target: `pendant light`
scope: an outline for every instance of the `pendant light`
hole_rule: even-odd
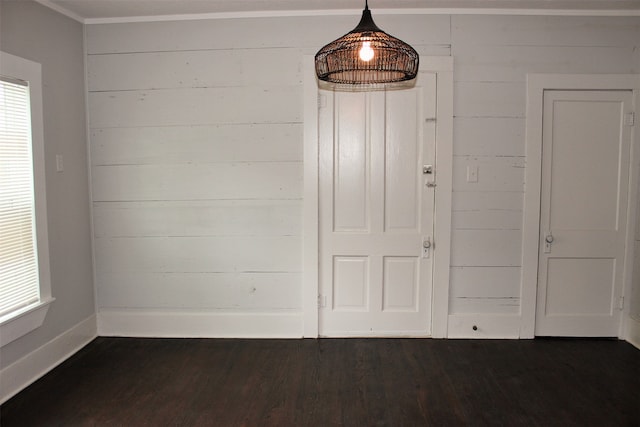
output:
[[[357,27],[342,37],[328,44],[318,51],[315,57],[316,74],[319,80],[344,85],[372,85],[401,82],[414,79],[418,73],[419,57],[416,51],[408,44],[386,33],[376,26],[374,22],[366,0],[361,20]]]

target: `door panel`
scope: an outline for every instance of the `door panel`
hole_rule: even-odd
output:
[[[545,91],[543,119],[543,152],[538,295],[536,319],[536,335],[565,336],[618,336],[620,312],[617,306],[621,293],[625,243],[630,147],[630,127],[624,125],[624,115],[629,113],[631,106],[631,91]]]
[[[547,279],[546,316],[579,315],[612,316],[612,301],[614,293],[615,273],[615,259],[605,258],[550,258],[548,262]]]
[[[368,308],[368,261],[367,257],[347,256],[339,256],[333,258],[333,310],[345,310],[349,311],[356,310],[366,311]]]
[[[435,180],[435,123],[428,114],[435,114],[435,75],[423,74],[413,89],[379,92],[322,92],[328,101],[319,113],[319,182],[320,298],[319,327],[321,336],[426,336],[430,335],[432,282],[430,249],[423,254],[423,242],[433,236],[434,187],[425,185]],[[433,164],[434,172],[423,175],[423,164]]]
[[[418,114],[408,114],[407,106],[419,106],[418,91],[404,91],[391,94],[386,100],[386,132],[385,155],[385,231],[418,231],[420,226],[419,220],[420,208],[420,184],[416,178],[416,172],[420,167],[421,142],[418,133]]]
[[[357,94],[346,93],[337,98],[335,106],[336,112],[335,117],[336,135],[335,143],[334,190],[334,231],[367,231],[369,222],[368,191],[370,187],[368,169],[368,150],[365,125],[366,109],[365,99]]]
[[[419,283],[418,279],[419,257],[384,257],[383,304],[382,310],[386,312],[398,311],[409,312],[416,312],[418,308],[418,289]]]
[[[620,169],[621,143],[621,103],[617,98],[617,93],[610,93],[609,99],[602,99],[604,94],[591,92],[599,99],[576,100],[574,92],[571,100],[557,99],[553,101],[553,115],[551,173],[553,180],[551,194],[550,229],[577,230],[617,230]]]

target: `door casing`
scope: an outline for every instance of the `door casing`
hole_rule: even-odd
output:
[[[526,151],[527,167],[525,173],[524,215],[523,224],[520,338],[534,338],[535,328],[539,251],[541,180],[542,176],[543,106],[543,95],[545,90],[633,90],[633,101],[636,112],[640,103],[640,75],[537,74],[528,74],[527,79],[526,142]],[[626,243],[626,250],[624,258],[623,283],[623,295],[628,302],[630,300],[633,247],[633,238],[635,234],[635,226],[638,180],[638,165],[640,142],[640,134],[637,123],[632,130],[631,145],[631,166],[629,176]],[[629,308],[627,303],[623,312],[619,335],[620,339],[625,336],[625,322]]]
[[[424,57],[420,56],[420,72],[436,74],[437,87],[436,124],[436,181],[434,222],[435,226],[434,233],[432,319],[432,337],[437,338],[447,337],[449,286],[449,271],[451,243],[451,213],[453,146],[453,57]],[[318,231],[319,207],[318,130],[318,109],[320,100],[314,66],[314,56],[304,56],[304,149],[303,160],[304,164],[303,211],[303,286],[302,299],[303,321],[303,337],[318,338],[318,272],[319,246]]]

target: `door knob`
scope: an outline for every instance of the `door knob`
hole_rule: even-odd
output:
[[[429,258],[430,247],[431,248],[432,247],[432,243],[430,239],[430,237],[426,237],[423,239],[422,258]]]
[[[544,253],[551,253],[551,249],[554,239],[553,235],[549,232],[545,237],[544,242]]]

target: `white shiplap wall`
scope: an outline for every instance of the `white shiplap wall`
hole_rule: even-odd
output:
[[[266,313],[300,311],[300,249],[302,166],[301,134],[299,49],[222,49],[213,45],[210,50],[187,44],[179,50],[158,52],[156,47],[144,44],[113,49],[114,53],[88,55],[96,263],[99,309],[105,333],[143,334],[136,318],[123,328],[114,326],[108,319],[121,318],[123,313],[156,311],[169,320],[179,313],[192,313],[206,322],[220,322],[222,318],[201,317],[201,312],[254,312]],[[195,333],[186,326],[175,334],[225,336],[224,327],[212,327],[210,332]],[[278,57],[283,70],[266,69],[261,64],[271,56]],[[163,39],[161,26],[154,26],[153,39]],[[150,335],[174,334],[151,329]],[[247,337],[259,332],[246,330]],[[295,332],[294,324],[286,332]]]
[[[316,18],[233,19],[104,25],[90,25],[87,29],[89,98],[95,246],[100,333],[108,335],[298,336],[302,333],[301,299],[302,229],[302,56],[314,53],[318,46],[343,33],[355,17]],[[449,55],[449,17],[429,17],[425,20],[408,17],[414,29],[427,22],[430,28],[421,35],[430,41],[423,45],[420,53]]]
[[[519,324],[507,316],[519,314],[521,285],[522,205],[524,192],[525,138],[526,77],[528,73],[625,73],[640,72],[637,56],[640,45],[640,18],[591,18],[579,17],[453,16],[451,25],[455,83],[453,231],[450,313],[463,318],[480,314],[472,323],[488,320],[488,328],[496,325],[496,332],[486,331],[485,336],[518,336]],[[467,167],[478,168],[478,183],[467,183]],[[497,327],[501,323],[513,322],[511,326]],[[463,336],[474,336],[470,329]],[[491,315],[503,320],[491,321]]]
[[[301,336],[302,88],[302,58],[356,25],[357,16],[332,16],[188,21],[92,25],[87,27],[89,97],[97,285],[101,334],[241,336]],[[530,72],[613,73],[639,72],[640,18],[530,17],[504,16],[391,15],[375,17],[382,28],[414,45],[422,55],[454,55],[455,88],[453,230],[450,312],[455,315],[513,315],[519,312],[524,152],[525,79]],[[466,166],[478,167],[478,183],[467,183]]]

